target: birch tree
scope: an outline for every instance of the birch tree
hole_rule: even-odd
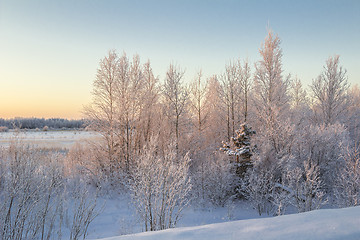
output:
[[[238,122],[238,116],[240,89],[240,83],[239,64],[238,60],[230,63],[225,67],[225,73],[219,78],[221,79],[222,93],[223,100],[227,110],[227,128],[228,142],[231,137],[235,135],[235,129]]]
[[[260,134],[264,136],[264,140],[268,142],[272,147],[276,154],[279,154],[285,147],[284,135],[283,137],[280,131],[284,130],[283,125],[287,120],[287,111],[289,108],[288,103],[289,101],[288,88],[290,77],[284,78],[282,66],[282,51],[280,47],[280,39],[270,29],[266,38],[259,51],[262,59],[255,64],[254,91],[254,103],[256,110],[257,124]]]
[[[91,128],[101,134],[105,143],[102,148],[108,162],[102,164],[104,167],[103,171],[107,171],[114,172],[115,167],[119,159],[116,155],[116,143],[117,145],[116,133],[118,130],[117,117],[118,113],[117,102],[117,94],[119,82],[119,57],[115,51],[109,51],[108,55],[100,61],[95,80],[94,79],[92,94],[93,100],[91,104],[85,107],[84,112],[87,117],[91,120]]]
[[[282,50],[280,47],[280,39],[270,29],[266,38],[259,51],[262,58],[260,61],[255,64],[255,75],[254,80],[255,86],[254,97],[257,114],[257,116],[262,124],[267,128],[272,127],[275,123],[284,113],[288,108],[288,103],[289,99],[288,92],[289,78],[284,78],[282,66]]]
[[[340,121],[342,116],[347,112],[348,108],[348,104],[347,91],[349,87],[347,80],[346,71],[340,64],[339,55],[335,55],[334,57],[329,57],[326,62],[323,72],[313,81],[311,86],[312,96],[314,100],[313,108],[315,119],[317,123],[323,123],[327,125],[335,123],[336,121]]]
[[[205,91],[205,87],[203,85],[201,80],[202,76],[202,71],[200,70],[197,74],[190,86],[189,98],[190,102],[191,109],[196,120],[195,122],[196,128],[199,134],[202,132],[204,124],[206,117],[204,110]]]
[[[166,76],[163,88],[164,99],[164,103],[167,107],[168,117],[172,125],[175,129],[176,148],[178,149],[178,145],[180,136],[180,126],[181,118],[185,113],[188,101],[188,91],[183,84],[184,71],[172,64],[170,64]]]
[[[250,92],[252,87],[252,83],[250,66],[248,60],[247,60],[245,61],[244,61],[242,66],[240,65],[240,91],[240,98],[242,106],[242,113],[245,124],[248,120]]]

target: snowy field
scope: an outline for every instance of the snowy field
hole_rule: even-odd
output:
[[[36,146],[43,148],[53,148],[68,149],[72,147],[76,142],[80,143],[84,143],[88,140],[95,140],[100,137],[97,133],[89,131],[64,130],[63,130],[59,130],[55,131],[22,131],[18,133],[13,131],[5,132],[0,132],[0,146],[6,147],[14,140],[15,136],[21,141],[25,144]]]
[[[176,240],[228,240],[232,239],[251,240],[257,239],[258,240],[301,240],[305,239],[312,240],[326,240],[330,239],[345,240],[360,240],[360,207],[353,207],[344,209],[334,209],[318,210],[304,213],[258,219],[243,220],[230,222],[191,227],[178,228],[155,232],[149,232],[123,236],[107,238],[105,240],[125,240],[129,239],[136,240],[167,240],[171,239]]]
[[[99,206],[104,205],[105,207],[100,215],[90,224],[88,234],[88,239],[99,239],[116,236],[144,232],[143,223],[139,221],[134,207],[131,203],[130,198],[125,196],[126,194],[122,196],[117,196],[112,199],[108,198],[106,199],[102,198],[99,202]],[[221,223],[237,220],[260,218],[263,218],[267,216],[263,216],[259,217],[258,213],[246,202],[237,202],[225,207],[218,207],[208,206],[204,208],[195,206],[190,206],[184,209],[182,216],[177,224],[177,228],[199,226],[208,224]]]

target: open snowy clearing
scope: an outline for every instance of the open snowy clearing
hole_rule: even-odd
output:
[[[249,239],[266,240],[274,239],[279,240],[301,240],[305,239],[322,240],[334,239],[345,240],[360,240],[360,207],[353,207],[344,209],[333,209],[319,210],[298,214],[287,215],[278,217],[265,218],[245,220],[191,227],[178,228],[155,232],[147,232],[136,234],[107,238],[102,240],[123,240],[127,239],[138,240],[161,240],[176,239],[201,240],[238,239],[245,240]]]
[[[15,137],[19,140],[25,144],[45,148],[61,148],[68,149],[72,147],[76,143],[80,143],[85,142],[89,140],[95,140],[100,138],[99,134],[95,132],[89,131],[65,130],[59,130],[55,131],[22,131],[17,133],[13,131],[5,132],[0,132],[0,146],[7,147],[13,141]]]

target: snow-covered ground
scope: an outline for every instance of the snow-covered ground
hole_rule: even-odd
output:
[[[142,232],[144,231],[143,227],[143,223],[138,220],[135,209],[126,193],[124,195],[99,199],[99,206],[105,206],[100,215],[96,217],[89,227],[88,234],[88,239],[99,239],[109,237]],[[182,217],[178,222],[177,227],[183,227],[198,226],[208,224],[228,222],[234,220],[260,218],[256,210],[252,209],[248,202],[238,202],[225,207],[217,207],[210,206],[204,207],[194,206],[190,206],[182,211]]]
[[[244,220],[213,224],[193,227],[187,227],[171,229],[155,232],[147,232],[129,235],[107,238],[105,240],[124,240],[128,239],[137,240],[167,240],[171,239],[176,240],[202,240],[200,239],[208,240],[231,239],[252,240],[256,239],[293,240],[311,239],[316,240],[334,239],[343,240],[360,240],[360,207],[353,207],[344,209],[329,209],[319,210],[298,214],[294,214],[277,217],[272,217],[256,219]]]
[[[58,148],[62,149],[63,148],[68,149],[72,147],[76,142],[80,143],[89,140],[94,140],[100,136],[95,132],[87,131],[65,130],[59,130],[57,131],[22,131],[18,133],[13,131],[5,132],[0,132],[0,146],[7,147],[16,136],[19,140],[26,144],[34,145],[39,147],[48,148]]]

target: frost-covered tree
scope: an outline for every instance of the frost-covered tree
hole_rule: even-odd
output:
[[[202,71],[200,70],[197,74],[190,86],[189,96],[191,112],[193,113],[195,120],[196,118],[195,125],[199,135],[202,132],[204,124],[206,117],[204,110],[204,105],[206,90],[202,83],[201,79],[202,77]]]
[[[304,90],[301,82],[299,78],[296,77],[293,81],[291,81],[289,88],[289,92],[291,103],[291,108],[294,109],[298,109],[302,108],[308,104],[308,102],[306,90]]]
[[[217,149],[219,144],[221,140],[225,139],[227,130],[226,125],[226,107],[223,106],[221,98],[222,97],[221,92],[221,85],[216,75],[214,75],[207,80],[206,91],[204,105],[204,111],[207,118],[205,123],[204,130],[204,134],[205,138],[204,145],[210,146],[213,151]]]
[[[93,102],[89,106],[85,108],[85,113],[90,120],[90,127],[102,134],[104,144],[100,143],[98,149],[102,149],[104,156],[104,170],[109,172],[108,175],[113,175],[121,170],[129,174],[135,152],[140,150],[144,141],[144,133],[148,139],[150,130],[148,129],[151,125],[151,112],[156,102],[157,96],[156,79],[153,75],[150,63],[141,66],[139,55],[135,55],[131,62],[124,52],[120,58],[115,51],[111,51],[100,63],[100,64],[93,88]]]
[[[313,107],[316,123],[323,123],[326,125],[334,124],[337,121],[341,121],[342,115],[346,113],[348,109],[348,102],[347,91],[349,87],[347,80],[346,71],[340,64],[339,55],[335,55],[334,57],[329,57],[326,62],[323,72],[315,79],[313,81],[311,86],[312,96],[314,100]]]
[[[240,78],[239,61],[234,61],[225,66],[225,73],[220,76],[222,89],[221,88],[222,97],[227,113],[226,117],[227,121],[227,130],[228,140],[235,135],[236,124],[238,123],[238,116],[240,92]]]
[[[149,61],[144,64],[143,69],[143,75],[144,81],[143,91],[144,93],[142,99],[142,105],[140,114],[139,133],[143,138],[136,141],[144,142],[144,144],[138,143],[139,147],[145,145],[145,143],[149,142],[151,136],[156,129],[156,124],[157,116],[159,113],[159,108],[160,89],[158,85],[158,78],[154,76],[152,68]]]
[[[87,117],[91,120],[91,128],[102,134],[105,143],[102,147],[103,151],[108,162],[103,163],[107,168],[103,170],[107,170],[113,172],[119,160],[117,156],[117,152],[116,147],[117,143],[116,134],[118,131],[118,127],[117,118],[119,109],[117,107],[117,96],[119,81],[119,57],[115,51],[110,51],[106,57],[100,61],[99,67],[97,71],[96,78],[93,83],[93,92],[92,90],[93,101],[90,105],[85,107],[84,112]]]
[[[245,60],[242,65],[238,66],[240,67],[240,96],[241,103],[242,105],[241,110],[243,117],[243,121],[246,123],[248,120],[249,110],[249,106],[250,100],[249,102],[252,86],[252,78],[250,66],[248,60]]]
[[[306,90],[303,87],[301,82],[299,78],[295,77],[296,78],[291,81],[289,88],[290,102],[290,106],[291,122],[293,122],[298,130],[299,131],[307,125],[309,124],[309,120],[311,112],[309,105],[309,101],[308,99]]]
[[[117,118],[120,129],[119,133],[117,136],[118,141],[120,158],[123,162],[123,167],[127,173],[129,173],[135,153],[142,146],[138,146],[136,140],[137,136],[142,135],[137,130],[140,120],[144,102],[143,100],[144,94],[144,77],[142,67],[140,62],[140,58],[138,55],[134,55],[131,63],[124,53],[119,62],[119,82],[117,90],[117,105],[119,112]]]
[[[359,85],[354,85],[349,89],[348,93],[349,101],[348,121],[347,119],[346,125],[349,131],[351,137],[355,144],[360,145],[360,90],[358,86]]]
[[[180,132],[180,128],[181,118],[185,113],[187,108],[188,100],[188,96],[189,94],[187,88],[184,86],[183,81],[184,71],[172,64],[171,63],[166,74],[165,81],[163,87],[164,103],[167,109],[167,114],[170,122],[175,131],[176,147],[177,149],[179,144]]]
[[[158,147],[157,140],[152,139],[149,145],[143,149],[142,153],[136,158],[136,167],[133,173],[133,179],[130,180],[130,189],[134,203],[140,218],[143,222],[146,231],[152,231],[165,229],[174,227],[177,223],[184,207],[188,204],[189,200],[188,195],[191,189],[191,184],[189,176],[189,169],[190,159],[187,153],[184,157],[179,157],[175,148],[171,145],[164,153]]]
[[[256,109],[256,115],[259,121],[259,124],[263,124],[263,128],[276,128],[276,126],[288,109],[289,96],[288,94],[289,78],[284,78],[282,66],[282,51],[280,47],[280,39],[270,29],[266,38],[259,51],[262,59],[255,64],[254,91],[254,102]]]
[[[259,51],[262,58],[260,61],[255,64],[254,91],[254,100],[256,119],[256,124],[255,129],[257,129],[260,142],[256,143],[260,146],[267,144],[271,146],[275,154],[282,155],[283,153],[291,142],[289,140],[292,135],[291,131],[287,131],[292,127],[288,120],[289,99],[288,87],[289,89],[289,77],[285,78],[283,75],[282,64],[282,51],[280,47],[280,38],[270,30],[263,44]]]

